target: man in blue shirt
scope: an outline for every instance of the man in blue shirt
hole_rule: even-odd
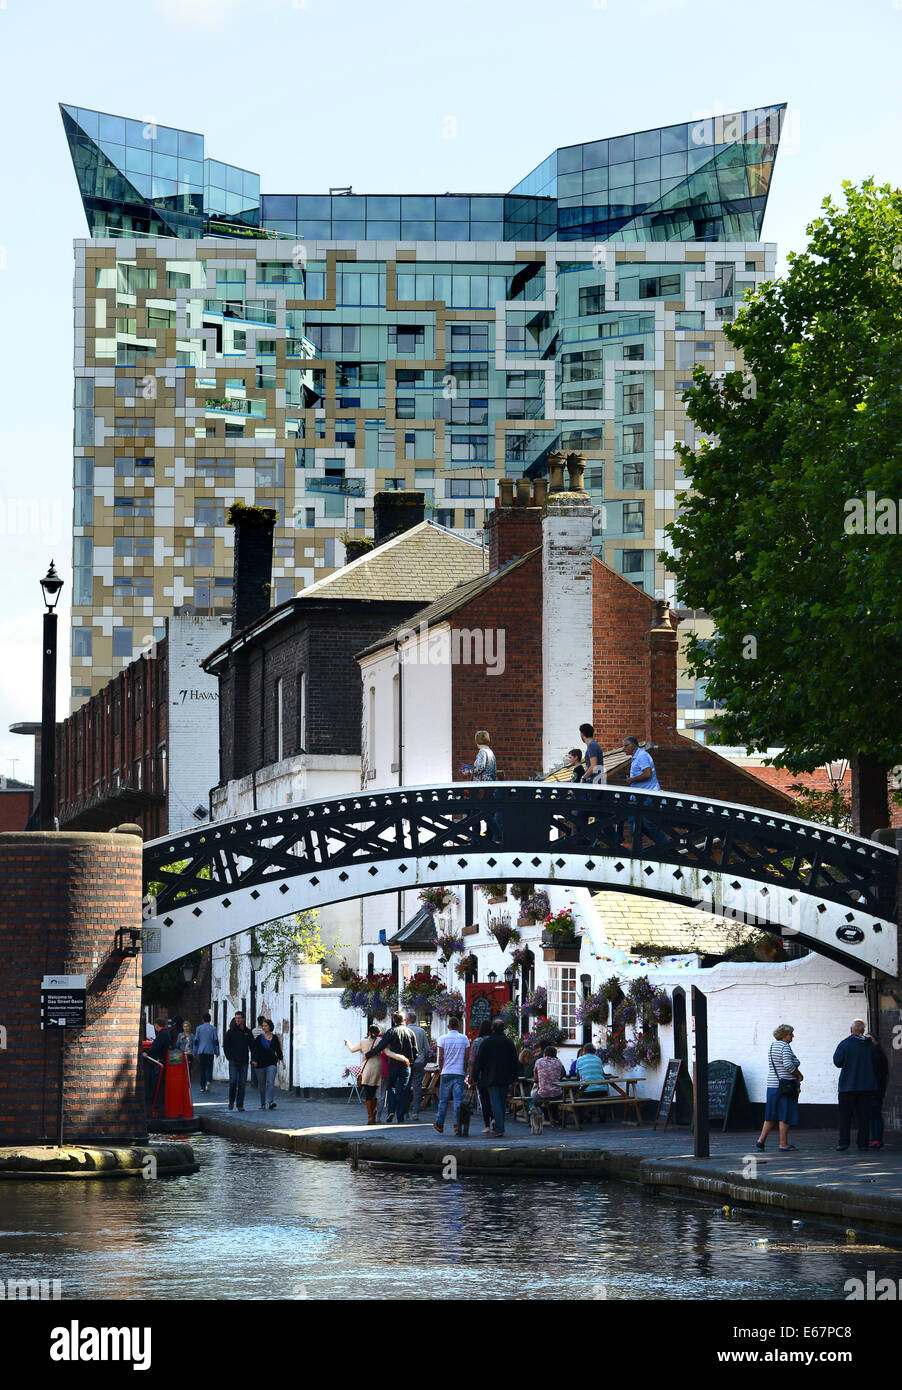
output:
[[[852,1115],[857,1119],[857,1146],[860,1152],[869,1148],[869,1122],[872,1100],[879,1087],[873,1060],[873,1045],[864,1037],[866,1025],[863,1020],[856,1020],[851,1024],[850,1033],[836,1048],[833,1058],[834,1065],[841,1069],[838,1084],[839,1123],[839,1142],[836,1147],[840,1152],[849,1148]]]
[[[639,785],[646,791],[662,790],[658,780],[653,759],[647,751],[640,748],[638,740],[633,736],[626,736],[622,742],[622,750],[632,759],[627,779],[628,785]],[[669,843],[669,837],[644,815],[642,821],[642,831],[656,844],[661,845]],[[636,846],[638,817],[631,817],[630,825],[634,849]],[[642,804],[648,804],[647,797]]]

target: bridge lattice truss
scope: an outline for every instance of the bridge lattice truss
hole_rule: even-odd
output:
[[[541,870],[560,873],[561,881],[590,883],[594,868],[607,888],[622,870],[627,891],[643,891],[634,871],[638,859],[651,881],[654,863],[674,866],[668,877],[676,883],[709,885],[713,877],[760,883],[763,897],[770,888],[818,900],[818,909],[847,909],[849,923],[871,915],[875,929],[895,920],[898,856],[893,850],[823,826],[739,805],[669,794],[643,795],[638,805],[625,790],[569,784],[503,783],[406,788],[341,797],[255,813],[147,844],[144,855],[145,890],[155,898],[155,916],[168,926],[167,915],[217,898],[227,911],[230,892],[251,892],[280,880],[306,877],[314,893],[325,871],[338,883],[331,900],[360,895],[340,888],[365,865],[369,891],[379,893],[381,868],[392,863],[401,884],[408,861],[420,861],[425,871],[457,868],[461,882],[472,878],[476,860],[483,877],[531,879]],[[577,881],[571,872],[574,856],[581,862]],[[411,887],[418,881],[412,865]]]

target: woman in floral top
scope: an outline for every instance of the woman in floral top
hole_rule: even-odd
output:
[[[534,1066],[534,1083],[537,1088],[531,1099],[531,1104],[538,1104],[547,1101],[560,1099],[563,1093],[559,1083],[566,1074],[564,1066],[558,1058],[556,1047],[548,1045],[544,1050],[543,1056],[537,1059]],[[551,1105],[552,1118],[557,1122],[559,1118],[559,1109],[557,1105]]]

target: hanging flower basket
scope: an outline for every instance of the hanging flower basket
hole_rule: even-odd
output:
[[[450,906],[457,904],[459,900],[450,888],[442,886],[424,888],[418,895],[424,907],[431,913],[438,913]]]
[[[428,1009],[434,1010],[435,1001],[446,989],[444,981],[438,976],[433,974],[427,967],[411,976],[401,993],[401,1004],[415,1009],[418,1013]]]
[[[550,914],[550,900],[547,893],[541,890],[529,897],[525,902],[524,911],[536,921],[544,922]]]
[[[598,992],[611,1004],[615,1004],[622,996],[623,992],[619,978],[615,975],[603,982]]]
[[[397,986],[391,974],[378,974],[368,977],[361,977],[352,971],[352,979],[344,988],[340,1001],[341,1007],[345,1009],[353,1009],[365,1016],[370,1015],[377,1020],[381,1020],[388,1014]]]
[[[624,1059],[627,1046],[626,1038],[622,1030],[612,1030],[603,1050],[598,1051],[603,1063],[618,1067],[624,1066]]]
[[[465,1003],[463,995],[458,991],[443,990],[432,1003],[432,1009],[434,1014],[439,1017],[444,1018],[456,1015],[462,1018],[465,1016]]]
[[[609,1003],[600,990],[587,997],[578,1007],[576,1013],[576,1021],[579,1026],[588,1023],[601,1025],[607,1023],[610,1009]]]
[[[517,946],[511,953],[511,959],[514,965],[520,968],[533,964],[535,959],[534,954],[528,946]]]
[[[448,964],[454,954],[462,953],[465,948],[465,942],[463,937],[452,934],[438,936],[437,943],[440,959],[443,964]]]
[[[335,969],[334,976],[343,984],[349,984],[354,978],[356,973],[344,958]]]
[[[472,953],[463,957],[455,966],[455,973],[460,981],[465,981],[468,974],[474,973],[477,965],[477,958]]]
[[[547,991],[544,986],[540,986],[528,993],[526,998],[520,1008],[521,1015],[525,1018],[531,1015],[542,1017],[546,1016],[547,1006]]]
[[[490,925],[489,930],[496,940],[503,951],[512,942],[518,943],[521,938],[518,929],[511,927],[507,922],[503,922],[496,925]]]
[[[535,885],[531,882],[525,882],[521,881],[510,884],[510,891],[512,896],[519,902],[524,903],[533,895]]]
[[[567,1042],[567,1034],[553,1018],[540,1018],[535,1023],[533,1028],[523,1039],[525,1048],[535,1051],[541,1051],[548,1046],[560,1046]]]
[[[565,909],[546,918],[541,938],[546,962],[551,961],[570,963],[578,962],[581,948],[581,941],[577,933],[575,920],[572,913]]]
[[[502,882],[489,882],[476,885],[479,890],[486,898],[488,902],[493,904],[507,901],[507,885]]]

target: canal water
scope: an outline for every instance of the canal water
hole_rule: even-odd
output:
[[[902,1250],[866,1251],[843,1245],[844,1235],[809,1223],[795,1231],[788,1220],[746,1210],[726,1219],[712,1206],[654,1196],[628,1184],[583,1180],[534,1180],[471,1176],[458,1179],[304,1159],[276,1150],[249,1148],[219,1137],[197,1136],[193,1141],[202,1168],[193,1176],[156,1182],[120,1181],[0,1184],[0,1279],[59,1279],[62,1299],[371,1299],[377,1287],[381,1297],[421,1300],[550,1298],[616,1300],[843,1300],[845,1281],[875,1270],[878,1278],[902,1279]]]

